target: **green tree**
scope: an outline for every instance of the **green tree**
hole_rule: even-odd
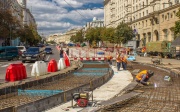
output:
[[[75,34],[77,35],[72,35],[70,39],[72,42],[78,42],[82,43],[84,40],[84,31],[82,29],[80,30]]]
[[[101,32],[101,36],[100,36],[102,41],[109,41],[110,43],[114,43],[114,40],[115,28],[111,27],[112,28],[104,28]]]
[[[174,35],[175,33],[174,39],[178,38],[176,37],[180,35],[180,20],[177,21],[175,22],[175,26],[173,30],[174,30]],[[176,16],[180,19],[180,8],[177,10],[179,10],[176,14]]]
[[[122,22],[117,26],[115,33],[114,40],[115,43],[119,43],[122,42],[124,44],[128,42],[128,40],[132,40],[133,32],[132,28],[127,25],[126,23]]]

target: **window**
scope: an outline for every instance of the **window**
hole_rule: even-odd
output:
[[[173,13],[171,13],[171,18],[173,18]]]
[[[163,4],[163,8],[165,9],[165,4]]]
[[[141,8],[141,2],[139,5],[139,8]]]
[[[146,0],[146,5],[148,5],[148,0]]]
[[[142,21],[142,27],[144,27],[144,21]]]
[[[176,11],[173,11],[174,19],[176,15]]]
[[[143,3],[143,8],[144,6],[144,1]]]
[[[148,15],[148,10],[146,10],[146,14]]]
[[[175,4],[178,4],[179,2],[179,0],[175,0]]]
[[[151,42],[151,32],[148,33],[149,39],[148,37],[149,40],[147,41]]]
[[[164,15],[163,13],[162,17],[163,23],[164,21]]]
[[[0,54],[5,54],[5,49],[1,49],[0,52]]]
[[[139,18],[141,18],[141,13],[139,13]]]
[[[146,26],[147,28],[147,23],[148,21],[146,19]]]
[[[167,13],[167,18],[169,21],[169,13]]]
[[[165,15],[165,20],[167,20],[167,15]]]
[[[144,16],[144,11],[143,13],[143,18]]]
[[[140,27],[140,21],[139,23],[139,29]]]
[[[167,41],[168,39],[168,30],[166,28],[164,31],[164,40]]]
[[[6,52],[9,53],[17,53],[18,52],[16,48],[10,48],[12,49],[7,49]]]

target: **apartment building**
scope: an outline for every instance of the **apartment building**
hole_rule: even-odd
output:
[[[134,29],[136,29],[136,40],[141,40],[143,37],[146,42],[164,41],[164,40],[169,41],[173,41],[174,39],[174,35],[173,31],[172,31],[175,25],[175,20],[176,22],[179,18],[175,16],[177,11],[180,6],[179,0],[106,0],[103,2],[104,8],[104,23],[106,27],[115,27],[122,21],[126,23]],[[141,46],[143,44],[140,44],[140,48]]]
[[[81,30],[81,28],[76,28],[72,29],[68,31],[66,31],[65,36],[65,43],[67,44],[71,42],[70,40],[71,36],[76,35],[77,32]]]

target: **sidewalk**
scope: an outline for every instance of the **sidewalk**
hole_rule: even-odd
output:
[[[117,68],[114,66],[112,66],[113,71],[114,69],[114,74],[112,78],[106,83],[100,87],[94,90],[93,92],[94,98],[93,96],[95,102],[96,101],[105,101],[109,99],[114,97],[117,94],[129,84],[130,84],[133,79],[133,78],[130,72],[126,70],[127,71],[123,71],[121,67],[121,71],[118,71],[117,73]],[[69,106],[71,106],[71,101],[68,102],[51,109],[46,111],[47,112],[66,112],[61,108],[67,108]],[[69,110],[71,112],[76,112],[83,109],[84,108],[77,108],[71,109],[73,108],[68,108]]]

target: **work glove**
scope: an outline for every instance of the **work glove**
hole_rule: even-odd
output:
[[[147,82],[147,85],[150,85],[150,82]]]

